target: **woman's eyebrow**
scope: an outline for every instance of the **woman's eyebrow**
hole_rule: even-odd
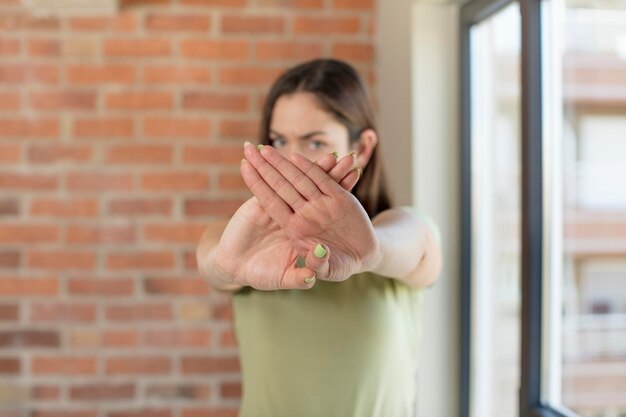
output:
[[[313,131],[300,136],[299,139],[304,140],[308,140],[312,137],[319,134],[325,135],[327,133],[318,129],[317,131]],[[276,131],[272,129],[270,129],[270,133],[279,137],[284,137],[283,135]]]

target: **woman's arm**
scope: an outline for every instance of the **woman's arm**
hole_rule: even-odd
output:
[[[428,218],[417,212],[413,207],[405,206],[386,210],[380,213],[371,220],[380,244],[380,253],[375,265],[366,269],[382,276],[398,279],[411,287],[420,288],[432,285],[442,270],[442,256],[440,235],[436,225]]]
[[[215,255],[215,251],[225,228],[229,221],[228,219],[214,221],[209,224],[203,233],[196,251],[196,256],[198,269],[202,277],[207,280],[211,286],[218,291],[233,292],[243,287],[237,284],[232,283],[232,278],[218,268],[213,261]]]

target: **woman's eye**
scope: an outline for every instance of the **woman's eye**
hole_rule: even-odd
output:
[[[314,149],[320,149],[326,145],[322,142],[317,140],[310,140],[309,143],[311,148]]]
[[[270,138],[270,140],[272,147],[275,147],[284,145],[284,140],[279,138]]]

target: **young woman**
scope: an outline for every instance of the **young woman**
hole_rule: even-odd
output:
[[[433,222],[410,207],[393,207],[387,191],[372,108],[362,80],[353,68],[342,61],[323,59],[303,63],[287,71],[275,82],[266,100],[262,118],[259,147],[247,142],[244,146],[241,174],[254,196],[243,204],[228,222],[208,226],[197,249],[199,271],[218,290],[233,292],[234,321],[242,368],[243,394],[240,417],[292,417],[351,416],[412,417],[415,396],[421,288],[432,285],[441,270],[442,260],[438,232]]]

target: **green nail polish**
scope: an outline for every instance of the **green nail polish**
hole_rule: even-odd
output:
[[[298,256],[297,259],[297,266],[298,268],[302,268],[306,266],[306,262],[304,258],[300,256]]]
[[[316,278],[315,275],[314,276],[307,278],[304,280],[306,284],[309,284],[315,281]]]
[[[354,158],[356,158],[356,151],[352,151],[349,153],[347,154],[350,155]]]
[[[261,144],[258,144],[257,147],[257,149],[261,150],[265,145]]]
[[[325,248],[320,244],[319,244],[315,247],[314,252],[315,256],[319,258],[323,258],[326,254],[327,252]]]
[[[333,151],[332,153],[335,157],[336,159],[339,158],[339,155],[337,151]]]

